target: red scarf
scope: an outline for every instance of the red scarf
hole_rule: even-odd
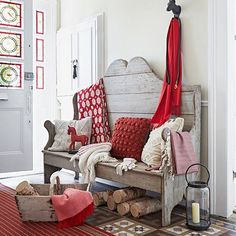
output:
[[[168,120],[171,114],[179,116],[181,113],[181,99],[182,77],[182,67],[181,44],[181,22],[179,18],[174,17],[171,21],[169,27],[167,38],[166,66],[166,71],[163,85],[157,109],[152,119],[152,123],[156,123],[158,128],[160,126]]]

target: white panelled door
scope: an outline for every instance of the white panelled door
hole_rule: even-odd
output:
[[[10,4],[6,3],[0,1],[0,173],[7,172],[27,170],[32,170],[33,165],[32,148],[33,144],[32,133],[32,85],[31,74],[28,74],[28,78],[24,78],[25,72],[33,72],[33,67],[32,26],[32,18],[33,0],[23,0],[21,1],[10,1]]]
[[[61,105],[61,119],[71,119],[73,116],[72,97],[74,93],[80,89],[85,88],[89,86],[96,81],[96,79],[103,76],[104,67],[103,58],[104,58],[103,51],[103,15],[101,14],[83,21],[78,25],[67,28],[60,29],[57,34],[57,97]],[[76,78],[74,74],[74,73],[76,73]]]

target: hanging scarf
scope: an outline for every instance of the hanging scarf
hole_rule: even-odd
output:
[[[156,124],[156,128],[160,126],[168,120],[171,114],[179,116],[181,113],[181,99],[182,77],[182,67],[181,44],[181,22],[179,18],[174,17],[171,21],[169,27],[167,38],[166,64],[166,71],[165,75],[162,89],[158,106],[156,111],[152,119],[152,123]]]

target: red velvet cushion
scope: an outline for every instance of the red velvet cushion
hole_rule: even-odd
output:
[[[127,157],[134,158],[138,161],[142,160],[141,159],[141,155],[142,151],[150,130],[150,119],[142,118],[131,118],[124,117],[120,118],[116,121],[115,126],[112,137],[112,147],[111,154],[112,156],[118,158],[122,158],[120,159]]]
[[[110,131],[108,121],[108,116],[106,100],[104,87],[102,78],[98,82],[92,85],[88,88],[80,90],[77,94],[78,111],[78,115],[79,119],[81,119],[87,117],[92,117],[92,126],[91,139],[91,143],[95,143],[106,142],[110,140]]]

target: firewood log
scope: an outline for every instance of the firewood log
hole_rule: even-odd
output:
[[[96,192],[98,193],[93,193],[93,201],[95,206],[99,206],[107,204],[106,203],[103,198],[103,193],[105,192]]]
[[[124,189],[116,190],[113,194],[113,196],[115,203],[120,203],[135,199],[140,197],[145,196],[146,190],[137,188],[126,188],[128,189]]]
[[[143,201],[149,199],[148,197],[141,197],[143,198],[139,198],[125,202],[121,203],[117,205],[117,210],[120,215],[123,216],[129,213],[130,211],[131,205],[137,202]]]
[[[112,210],[116,210],[117,209],[117,205],[114,201],[113,196],[109,196],[107,201],[107,205],[108,209]]]
[[[113,190],[106,190],[108,191],[103,192],[103,198],[106,203],[107,201],[109,196],[112,196],[114,192]]]
[[[39,195],[37,191],[27,182],[29,181],[23,181],[17,185],[16,190],[16,194],[19,195]]]
[[[139,202],[135,202],[137,203],[132,204],[130,210],[133,217],[137,218],[141,216],[161,210],[161,203],[158,199],[154,199],[152,198]]]

